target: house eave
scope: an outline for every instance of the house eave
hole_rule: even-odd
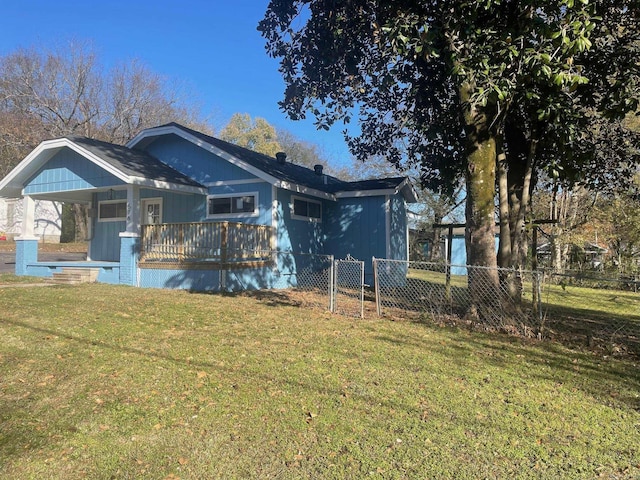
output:
[[[8,174],[0,183],[0,194],[4,196],[8,196],[12,198],[17,198],[23,195],[24,182],[48,161],[58,152],[65,147],[69,148],[87,159],[124,182],[128,182],[128,176],[123,172],[98,157],[89,151],[67,138],[59,138],[57,139],[43,141]]]
[[[376,196],[395,195],[402,194],[405,199],[408,203],[417,203],[417,195],[408,178],[407,178],[394,188],[382,189],[362,190],[344,191],[336,192],[335,197],[338,198],[356,198]]]
[[[279,181],[274,184],[274,186],[297,193],[303,194],[311,196],[318,198],[332,201],[336,201],[337,196],[327,192],[321,191],[313,188],[298,184],[286,182],[287,181]]]
[[[157,127],[142,131],[125,145],[129,148],[135,148],[135,146],[145,139],[170,134],[174,134],[192,143],[197,146],[206,150],[224,159],[230,163],[273,185],[277,184],[279,180],[259,169],[252,166],[231,154],[185,131],[174,125]]]
[[[169,190],[181,193],[192,193],[204,195],[207,195],[207,188],[180,184],[141,177],[129,177],[125,183],[154,189]]]
[[[204,149],[268,183],[273,186],[294,192],[308,195],[323,199],[334,201],[336,200],[336,196],[330,193],[300,184],[294,183],[279,179],[253,166],[220,148],[213,145],[189,133],[174,125],[157,127],[142,131],[125,145],[129,148],[134,148],[144,140],[151,138],[169,134],[174,134],[186,140],[199,147]]]

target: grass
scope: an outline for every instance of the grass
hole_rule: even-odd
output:
[[[38,252],[59,252],[82,253],[87,253],[87,242],[58,243],[40,242],[38,245]],[[15,252],[15,242],[11,241],[0,241],[0,252]]]
[[[498,335],[487,335],[405,321],[361,320],[300,308],[294,296],[269,292],[252,295],[212,295],[89,284],[77,286],[25,287],[0,290],[0,477],[13,479],[80,478],[475,478],[636,478],[640,475],[640,373],[635,357],[605,357],[548,343],[534,343]]]
[[[615,289],[616,282],[609,283],[606,287],[592,288],[569,284],[556,284],[546,281],[542,286],[541,295],[544,335],[567,344],[586,344],[596,342],[603,348],[622,347],[640,354],[640,294],[634,291]],[[421,294],[436,301],[444,297],[445,273],[411,269],[407,275],[410,280],[407,304],[421,297],[415,292],[430,292]],[[454,275],[450,278],[452,295],[461,312],[465,311],[470,300],[467,288],[467,276]],[[525,279],[523,293],[524,304],[529,306],[532,296],[532,285],[530,280]],[[537,327],[540,322],[530,317],[532,325]]]

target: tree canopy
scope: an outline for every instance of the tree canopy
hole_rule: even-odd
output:
[[[538,172],[547,172],[566,182],[611,183],[629,173],[621,167],[633,163],[622,152],[610,151],[602,156],[601,143],[594,140],[594,132],[617,129],[615,121],[638,106],[638,18],[640,9],[637,1],[588,0],[478,0],[382,1],[272,0],[258,28],[265,37],[269,54],[280,59],[280,70],[286,85],[281,107],[293,119],[314,115],[319,129],[358,119],[360,134],[347,138],[353,154],[364,161],[373,156],[383,156],[395,164],[406,162],[421,166],[423,183],[450,194],[461,176],[466,181],[468,260],[473,264],[496,265],[493,236],[495,194],[501,191],[501,233],[517,235],[523,230],[529,198]],[[505,262],[513,260],[511,248],[516,242],[510,240]]]
[[[110,70],[106,70],[90,47],[81,43],[72,43],[61,47],[21,49],[0,58],[0,176],[4,175],[41,141],[48,138],[77,134],[123,144],[142,129],[168,122],[175,121],[206,131],[210,130],[201,116],[196,103],[184,101],[179,88],[137,61],[124,62]]]

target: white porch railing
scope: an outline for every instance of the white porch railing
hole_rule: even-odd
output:
[[[271,251],[271,242],[273,227],[231,222],[199,222],[197,223],[178,223],[143,225],[141,241],[140,262],[215,262],[224,263],[238,261],[267,259]]]

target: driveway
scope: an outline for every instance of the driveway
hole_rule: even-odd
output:
[[[53,253],[47,252],[39,252],[38,257],[38,261],[81,261],[86,259],[86,254],[84,253],[57,252]],[[15,252],[0,252],[0,273],[15,273]]]

